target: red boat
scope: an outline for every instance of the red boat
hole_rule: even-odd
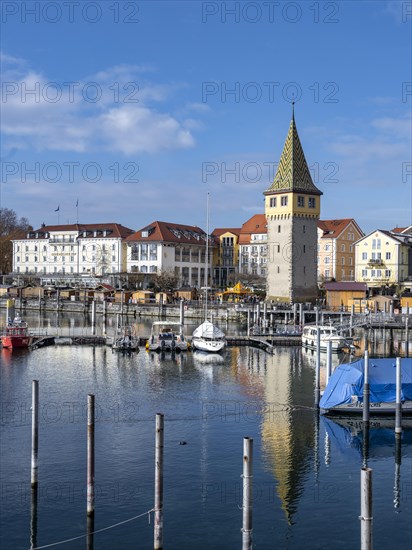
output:
[[[8,323],[1,337],[1,343],[4,348],[28,348],[30,344],[32,339],[28,331],[28,324],[22,321],[18,318],[13,321]]]

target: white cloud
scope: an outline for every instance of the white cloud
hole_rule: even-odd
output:
[[[178,116],[155,109],[149,104],[154,101],[165,103],[175,91],[181,88],[181,84],[159,85],[139,80],[139,74],[153,70],[147,67],[120,65],[100,72],[86,80],[70,84],[53,83],[39,72],[24,68],[22,62],[11,56],[3,54],[9,65],[3,76],[2,113],[2,133],[13,140],[2,142],[5,150],[12,146],[26,149],[81,152],[116,151],[126,156],[144,152],[155,153],[162,150],[183,149],[195,146],[195,139],[192,133],[201,123],[196,120],[180,120]]]

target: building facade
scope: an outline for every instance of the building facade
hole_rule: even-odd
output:
[[[239,241],[240,228],[217,228],[211,233],[216,245],[213,257],[213,284],[219,288],[225,288],[235,283],[238,275]]]
[[[206,233],[198,227],[159,221],[155,221],[126,238],[128,251],[127,256],[127,271],[131,273],[139,273],[154,274],[164,272],[168,272],[175,275],[181,287],[200,287],[205,285],[206,249]],[[210,277],[211,269],[211,261],[214,245],[214,241],[210,239],[209,244],[208,277]]]
[[[266,278],[267,272],[268,249],[267,242],[267,222],[265,214],[256,214],[244,223],[241,228],[239,242],[240,246],[239,263],[239,273],[242,275],[252,275],[258,277]]]
[[[268,233],[267,295],[268,299],[290,302],[314,301],[317,297],[317,224],[320,213],[320,198],[322,193],[313,183],[296,127],[294,114],[292,118],[273,184],[265,193],[265,213],[267,221]]]
[[[355,281],[355,242],[365,235],[354,219],[338,219],[336,220],[318,220],[318,281],[321,282],[334,280],[337,281]]]
[[[30,274],[42,276],[48,274],[58,275],[81,274],[101,275],[126,271],[126,237],[133,233],[133,230],[116,223],[107,223],[103,224],[76,224],[68,225],[44,226],[27,234],[25,238],[13,240],[13,272],[19,274]]]
[[[410,288],[412,281],[412,227],[408,227],[399,232],[395,231],[377,230],[365,236],[358,241],[355,246],[356,280],[360,282],[364,282],[371,288],[399,285]]]

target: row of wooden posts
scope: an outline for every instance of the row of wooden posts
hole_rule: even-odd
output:
[[[155,418],[155,477],[154,508],[146,513],[154,512],[154,550],[163,550],[163,494],[164,446],[164,414],[158,413]],[[242,518],[242,550],[252,550],[253,519],[253,439],[249,437],[243,437],[243,495]],[[95,502],[95,398],[94,394],[88,394],[87,407],[87,486],[86,503],[88,523],[87,536],[88,548],[92,548],[92,539],[94,522]],[[372,469],[364,466],[361,470],[361,514],[359,518],[361,522],[361,550],[372,550]],[[32,381],[32,441],[31,464],[31,481],[32,489],[37,495],[38,479],[39,418],[39,384],[37,379]],[[396,435],[400,438],[401,426],[397,419]],[[36,550],[36,545],[33,539],[32,549]],[[369,424],[369,420],[364,420],[365,424]],[[37,518],[37,509],[34,514]]]

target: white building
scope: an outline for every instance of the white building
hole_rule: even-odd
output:
[[[356,281],[365,282],[369,288],[396,285],[401,285],[405,287],[410,287],[412,279],[412,226],[401,230],[394,230],[390,231],[382,230],[376,230],[356,242],[355,249]]]
[[[267,222],[265,214],[256,214],[242,225],[239,238],[239,273],[254,275],[262,277],[266,277],[267,273],[268,249],[267,251]]]
[[[172,272],[178,279],[181,287],[199,287],[204,286],[205,278],[205,271],[206,233],[198,227],[159,221],[155,221],[127,238],[127,271],[133,273],[149,273]],[[212,250],[210,250],[208,276],[210,277],[211,267]],[[213,241],[210,241],[210,249],[214,247]]]
[[[19,274],[37,274],[41,275],[50,274],[88,274],[101,275],[126,271],[126,237],[133,233],[133,230],[116,223],[104,223],[102,224],[82,224],[43,226],[39,229],[29,232],[25,238],[13,240],[13,272]]]

